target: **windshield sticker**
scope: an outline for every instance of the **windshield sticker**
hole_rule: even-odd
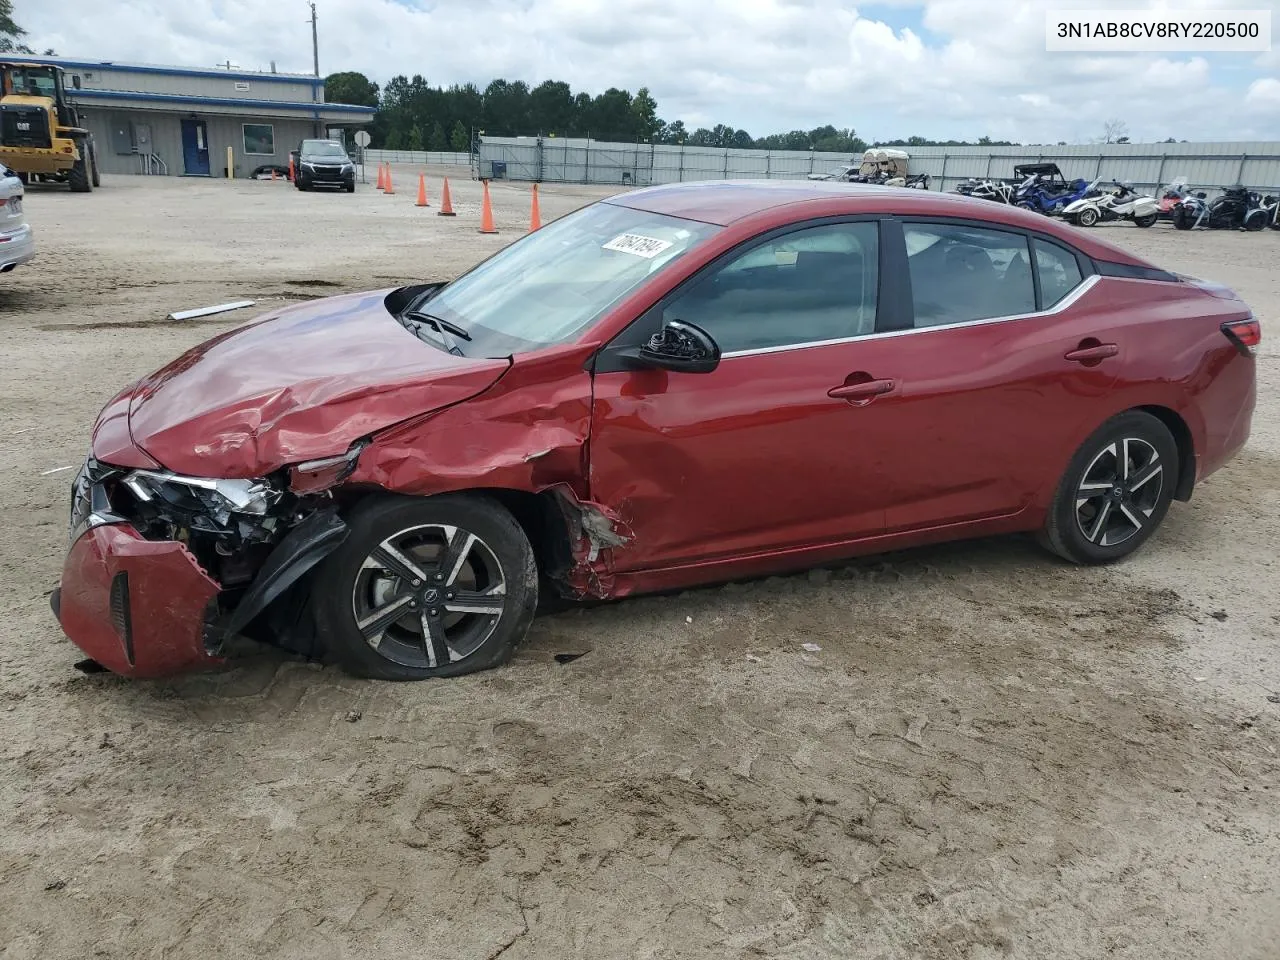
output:
[[[651,259],[673,246],[673,242],[636,234],[623,234],[603,245],[603,249],[630,254],[647,259]]]

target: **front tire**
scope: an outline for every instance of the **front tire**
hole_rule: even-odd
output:
[[[101,181],[96,152],[96,146],[90,147],[90,158],[91,180],[93,188],[100,188]]]
[[[1194,217],[1184,208],[1179,207],[1174,214],[1174,225],[1177,230],[1190,230],[1194,223]]]
[[[1076,217],[1078,224],[1082,227],[1092,227],[1098,222],[1099,214],[1097,210],[1092,208],[1085,208],[1079,212]]]
[[[80,157],[69,171],[67,178],[71,192],[82,193],[92,192],[92,181],[90,171],[89,147],[87,143],[81,141],[78,145],[80,150]]]
[[[1177,446],[1170,431],[1157,417],[1134,409],[1105,422],[1076,452],[1058,485],[1042,535],[1044,545],[1063,558],[1078,564],[1102,564],[1116,561],[1137,550],[1156,529],[1165,516],[1178,483],[1179,458]]]
[[[348,540],[321,566],[314,592],[316,626],[328,652],[353,674],[374,679],[410,680],[461,675],[498,666],[508,660],[529,629],[538,601],[538,576],[533,551],[522,528],[504,507],[489,498],[463,494],[424,498],[382,497],[360,503],[350,515]]]

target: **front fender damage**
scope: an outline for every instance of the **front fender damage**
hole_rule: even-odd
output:
[[[559,580],[577,598],[593,597],[603,599],[613,596],[615,580],[613,569],[613,550],[624,547],[634,539],[632,530],[613,509],[601,504],[580,500],[569,485],[559,483],[547,491],[554,495],[568,534],[572,563],[568,570],[563,572]]]
[[[489,390],[465,402],[397,426],[375,437],[345,485],[350,488],[375,488],[415,496],[474,491],[499,495],[514,493],[538,497],[546,512],[558,518],[563,542],[559,562],[546,572],[562,591],[574,597],[609,597],[613,584],[613,554],[632,540],[631,529],[611,507],[590,501],[587,479],[592,389],[590,376],[583,368],[584,354],[581,348],[567,347],[534,359],[520,358]]]

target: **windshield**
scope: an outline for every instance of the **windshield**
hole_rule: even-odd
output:
[[[466,331],[472,339],[462,345],[467,356],[501,357],[569,341],[597,320],[612,305],[720,229],[712,225],[670,217],[603,202],[589,206],[552,222],[517,242],[448,285],[415,309],[449,322]]]
[[[301,154],[309,156],[347,158],[346,150],[339,143],[328,141],[307,140],[302,142]]]
[[[9,67],[8,71],[9,77],[9,88],[5,93],[53,98],[56,98],[56,83],[53,69],[46,67]]]

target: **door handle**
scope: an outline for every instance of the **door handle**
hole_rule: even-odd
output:
[[[828,397],[852,401],[872,399],[877,396],[891,392],[895,387],[895,381],[891,379],[874,379],[860,382],[843,384],[828,391]]]
[[[1090,346],[1077,348],[1066,353],[1064,359],[1082,363],[1095,362],[1118,355],[1119,350],[1118,345],[1111,343],[1103,343]]]

